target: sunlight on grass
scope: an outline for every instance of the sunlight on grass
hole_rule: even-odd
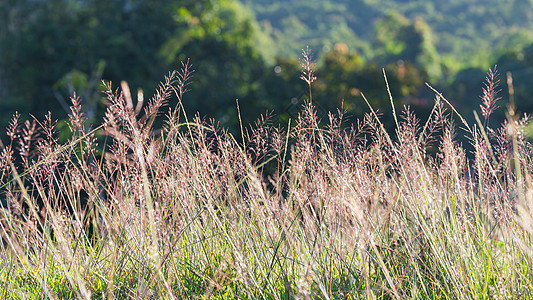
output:
[[[202,121],[199,117],[189,120],[181,104],[192,70],[188,62],[167,77],[151,100],[136,107],[125,82],[120,93],[107,84],[108,107],[102,126],[95,129],[86,128],[79,98],[74,97],[69,126],[73,137],[64,144],[59,143],[50,115],[41,122],[20,122],[17,115],[7,130],[11,142],[3,147],[0,161],[2,193],[1,225],[0,297],[4,299],[127,298],[155,299],[170,298],[231,299],[235,298],[300,299],[499,299],[531,297],[533,216],[533,145],[526,139],[527,119],[517,119],[513,114],[501,128],[489,128],[481,122],[458,127],[453,121],[455,111],[441,94],[436,94],[435,106],[428,120],[421,121],[407,108],[396,117],[396,133],[387,133],[374,110],[352,125],[346,122],[344,113],[330,114],[328,123],[321,125],[310,102],[304,106],[294,123],[274,125],[268,115],[242,130],[240,141],[215,123]],[[472,156],[454,138],[465,132],[472,142]],[[173,94],[179,101],[178,106],[158,117],[159,112]],[[483,118],[488,119],[496,98],[484,98]],[[157,117],[166,120],[163,130],[154,129]],[[108,138],[97,139],[100,132]]]

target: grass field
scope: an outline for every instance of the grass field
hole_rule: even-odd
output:
[[[157,113],[170,97],[183,98],[192,70],[188,63],[165,79],[155,96],[138,107],[125,83],[119,93],[108,85],[106,94],[109,104],[102,126],[88,129],[78,98],[74,97],[69,126],[73,136],[68,142],[59,142],[51,116],[39,122],[21,122],[17,115],[7,130],[11,142],[3,146],[0,160],[2,205],[0,220],[2,243],[0,266],[0,299],[183,299],[499,299],[526,299],[533,297],[532,228],[533,214],[533,145],[524,137],[528,119],[516,117],[510,104],[507,122],[494,129],[486,125],[498,98],[497,76],[490,70],[481,101],[479,123],[453,122],[458,116],[443,96],[436,93],[434,109],[427,120],[420,120],[408,109],[394,114],[397,130],[387,133],[370,104],[366,117],[350,125],[342,113],[331,114],[329,120],[317,120],[311,99],[314,74],[309,59],[304,57],[304,79],[309,86],[309,100],[297,119],[288,124],[275,124],[265,115],[255,124],[243,126],[237,138],[212,122],[187,118],[181,104],[162,116]],[[455,141],[455,136],[464,134],[472,141],[472,154]],[[165,121],[162,131],[153,126],[157,117]],[[96,138],[102,132],[106,138]]]

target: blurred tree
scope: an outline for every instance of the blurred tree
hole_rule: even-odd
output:
[[[507,102],[499,105],[505,107],[508,105],[509,91],[506,81],[506,76],[508,72],[513,78],[514,99],[516,107],[520,112],[524,112],[529,114],[533,113],[533,103],[531,95],[533,95],[533,88],[531,84],[531,78],[533,75],[533,44],[524,47],[518,50],[509,51],[499,57],[496,63],[499,71],[502,77],[501,80],[502,84],[501,88],[502,90],[501,94]]]
[[[87,125],[91,126],[99,121],[99,118],[103,118],[103,113],[105,109],[104,100],[101,93],[105,91],[101,85],[102,75],[105,69],[105,62],[101,60],[96,69],[91,74],[87,74],[78,70],[73,70],[66,74],[55,83],[53,87],[53,91],[54,95],[65,112],[71,114],[71,101],[68,99],[74,95],[74,94],[84,100],[84,106],[81,110],[85,113]]]
[[[1,36],[0,47],[3,55],[0,59],[0,64],[5,72],[9,98],[18,99],[16,108],[39,115],[48,110],[55,112],[63,111],[60,104],[53,95],[53,86],[61,78],[76,69],[83,73],[91,73],[103,61],[107,63],[103,76],[107,80],[117,81],[124,79],[135,85],[151,88],[156,86],[157,81],[168,67],[156,55],[158,47],[168,38],[168,27],[176,25],[171,17],[168,1],[86,0],[75,1],[59,0],[42,1],[20,0],[15,6],[7,8],[9,31]]]
[[[246,5],[254,10],[262,27],[280,46],[275,49],[276,53],[285,57],[292,57],[308,45],[318,53],[322,51],[326,52],[332,49],[334,44],[339,42],[348,44],[350,47],[366,54],[372,50],[366,40],[372,36],[373,19],[379,15],[378,10],[370,6],[367,0],[351,0],[319,1],[297,0],[286,1],[264,0],[242,0]]]
[[[375,44],[375,58],[378,63],[383,64],[388,64],[393,62],[402,61],[408,62],[413,64],[419,69],[427,73],[430,79],[437,81],[442,75],[442,69],[439,56],[435,48],[431,29],[421,17],[417,17],[413,22],[409,20],[399,13],[392,13],[383,17],[377,22],[375,30],[376,34]]]
[[[266,69],[265,74],[260,83],[264,91],[267,108],[274,111],[282,123],[286,123],[290,117],[293,121],[308,97],[308,90],[305,82],[300,79],[301,69],[300,62],[296,59],[278,57],[274,66]]]
[[[365,76],[361,76],[365,69],[365,62],[358,52],[350,52],[345,44],[337,44],[334,50],[329,52],[325,56],[323,66],[321,70],[317,89],[319,94],[316,98],[318,102],[323,102],[328,110],[334,110],[340,107],[343,100],[344,102],[344,108],[349,112],[360,115],[367,109],[357,100],[362,100],[360,98],[361,86],[366,79],[374,78],[375,74],[366,73]]]
[[[222,125],[237,125],[237,119],[236,99],[239,99],[242,116],[245,121],[252,121],[262,109],[266,109],[270,105],[266,101],[265,90],[261,82],[265,74],[266,61],[272,59],[265,56],[261,49],[268,49],[273,47],[268,44],[270,40],[259,32],[259,27],[250,12],[239,1],[233,0],[209,1],[209,9],[195,10],[185,6],[180,6],[174,19],[178,25],[173,33],[172,37],[163,44],[160,53],[168,63],[179,60],[190,58],[194,65],[195,76],[191,85],[191,92],[184,101],[186,109],[191,114],[197,112],[220,121]]]
[[[491,118],[493,123],[496,124],[503,122],[506,118],[505,112],[510,103],[511,99],[507,78],[508,74],[512,77],[513,97],[518,113],[524,113],[531,114],[533,111],[533,103],[530,98],[533,93],[533,89],[530,83],[533,72],[533,44],[521,48],[509,50],[498,57],[495,61],[495,67],[499,76],[500,84],[497,89],[498,95],[502,98],[496,105],[499,107]],[[468,121],[474,122],[472,111],[476,109],[479,113],[480,98],[484,85],[487,69],[473,68],[469,68],[460,71],[455,75],[453,80],[449,85],[449,98]]]
[[[27,37],[24,40],[22,37],[34,21],[36,17],[32,12],[38,10],[40,4],[33,1],[21,0],[6,0],[0,2],[0,80],[2,101],[0,101],[0,110],[7,113],[0,114],[0,125],[5,125],[16,110],[27,112],[32,106],[30,102],[26,100],[30,94],[29,90],[38,90],[33,80],[33,73],[44,73],[39,65],[34,65],[33,69],[26,64],[22,58],[26,53],[30,53],[34,47],[35,39]]]
[[[364,113],[370,111],[361,96],[361,92],[365,95],[374,109],[390,112],[390,101],[382,71],[376,64],[366,64],[359,53],[348,51],[347,46],[343,47],[335,47],[336,49],[327,53],[324,61],[324,65],[320,70],[320,75],[318,83],[316,101],[328,110],[334,110],[340,107],[343,101],[344,109],[356,117],[362,117]],[[385,68],[389,85],[397,110],[401,110],[404,104],[416,107],[418,112],[425,113],[425,108],[428,104],[427,96],[420,92],[427,78],[424,73],[417,69],[412,63],[400,61],[387,64]],[[387,113],[384,118],[384,122],[391,123],[391,114]]]
[[[0,3],[0,52],[0,87],[9,92],[2,104],[4,111],[28,113],[43,115],[48,109],[62,117],[65,104],[54,96],[54,87],[70,75],[77,74],[91,74],[105,63],[101,78],[118,82],[126,79],[132,88],[141,88],[151,93],[167,72],[177,67],[178,61],[190,57],[197,70],[191,95],[187,103],[192,113],[197,110],[204,114],[228,121],[235,118],[235,99],[240,98],[246,110],[254,108],[255,100],[261,98],[258,81],[264,74],[264,61],[274,57],[264,58],[273,47],[269,46],[269,38],[258,33],[259,27],[251,13],[235,0],[149,0],[55,0],[43,1],[21,0],[5,0]]]

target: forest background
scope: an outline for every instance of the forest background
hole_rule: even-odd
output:
[[[390,103],[382,71],[384,67],[397,106],[410,105],[423,120],[433,105],[434,93],[425,85],[426,81],[445,95],[467,119],[479,106],[484,78],[488,68],[496,65],[501,78],[500,95],[507,101],[506,75],[513,75],[514,99],[519,112],[531,112],[533,108],[531,77],[533,69],[533,1],[485,0],[414,1],[396,0],[341,0],[329,1],[307,0],[275,1],[265,0],[48,0],[0,0],[0,125],[5,126],[16,111],[25,117],[32,115],[39,119],[50,110],[54,118],[65,119],[70,110],[70,97],[76,92],[81,98],[90,122],[99,123],[106,105],[100,86],[102,80],[111,81],[116,88],[123,79],[131,88],[152,91],[168,72],[179,67],[179,62],[190,58],[195,70],[190,92],[183,100],[187,113],[215,119],[232,131],[238,128],[237,98],[245,124],[269,110],[282,123],[294,118],[308,94],[307,86],[299,77],[301,50],[309,45],[317,65],[318,80],[313,87],[313,100],[321,116],[342,107],[355,120],[367,111],[361,92],[383,113],[384,122],[391,124]],[[503,121],[506,101],[501,103],[493,122]]]

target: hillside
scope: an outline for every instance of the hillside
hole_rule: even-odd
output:
[[[377,28],[383,18],[394,12],[406,17],[409,21],[422,20],[428,24],[432,34],[432,41],[446,68],[452,72],[468,67],[488,67],[501,52],[522,47],[533,41],[533,5],[532,1],[484,0],[452,0],[448,1],[426,0],[407,1],[403,0],[330,0],[326,1],[308,0],[275,1],[270,0],[241,0],[255,12],[256,17],[266,32],[276,41],[278,54],[284,56],[294,56],[307,44],[318,50],[330,50],[334,44],[339,42],[346,43],[350,49],[355,49],[368,59],[375,59]]]

